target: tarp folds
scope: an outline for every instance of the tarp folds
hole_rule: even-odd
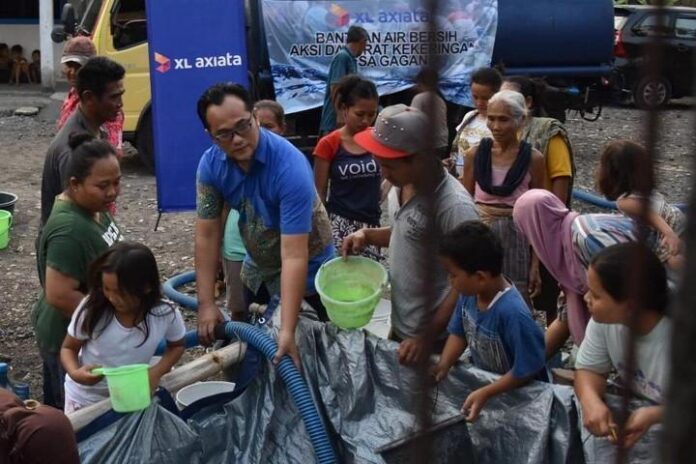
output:
[[[241,396],[227,404],[208,407],[195,414],[187,423],[156,405],[125,418],[80,443],[82,463],[290,463],[307,464],[314,461],[312,445],[291,399],[272,366],[265,362],[258,376]],[[426,394],[418,391],[417,372],[398,364],[395,343],[358,331],[340,331],[332,325],[301,320],[298,329],[298,342],[303,361],[304,375],[323,419],[333,437],[335,448],[344,463],[385,463],[375,450],[407,435],[415,429],[416,399]],[[582,448],[580,419],[571,388],[535,382],[526,387],[490,400],[476,423],[452,425],[460,431],[448,435],[448,448],[473,449],[473,458],[456,462],[499,463],[568,463],[597,462],[608,462],[613,451],[602,439],[587,438]],[[457,416],[461,405],[469,392],[494,379],[494,375],[461,364],[454,367],[449,376],[426,398],[435,424]],[[648,462],[647,451],[655,447],[655,434],[638,446],[639,462]],[[447,448],[432,449],[431,463],[446,462]],[[440,436],[447,431],[437,431],[433,436]]]

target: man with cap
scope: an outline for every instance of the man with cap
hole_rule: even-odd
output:
[[[441,349],[446,338],[445,330],[457,300],[457,293],[450,287],[447,274],[437,259],[435,248],[439,237],[448,232],[464,221],[477,220],[478,216],[473,200],[457,179],[446,173],[432,147],[428,147],[428,134],[435,134],[425,113],[405,105],[395,105],[386,108],[378,115],[375,126],[355,135],[355,141],[363,148],[373,154],[380,164],[384,177],[396,187],[390,193],[390,203],[397,206],[392,212],[391,226],[374,229],[363,229],[345,238],[342,248],[343,254],[356,253],[367,246],[389,247],[389,252],[392,295],[392,329],[390,339],[400,342],[398,353],[402,364],[416,364],[423,361],[432,348]]]
[[[75,86],[77,74],[79,70],[88,60],[96,55],[96,49],[91,39],[85,36],[76,36],[67,41],[61,58],[62,70],[70,86],[69,91],[62,105],[59,117],[57,123],[57,130],[60,130],[77,108],[79,103],[79,98]],[[117,153],[120,157],[122,153],[122,138],[124,119],[123,111],[120,111],[118,117],[112,121],[106,121],[102,126],[107,135],[107,139],[116,150]]]
[[[57,133],[48,149],[43,168],[41,192],[41,228],[51,213],[55,198],[63,191],[64,175],[71,151],[69,144],[70,135],[79,132],[88,132],[99,138],[108,139],[102,124],[117,119],[122,110],[123,80],[126,71],[121,65],[105,57],[93,57],[86,61],[77,74],[75,81],[75,91],[79,99],[77,108]]]

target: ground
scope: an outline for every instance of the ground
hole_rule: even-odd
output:
[[[55,132],[56,103],[36,91],[21,93],[0,88],[0,159],[3,164],[0,174],[0,190],[18,194],[10,245],[4,250],[0,250],[0,357],[11,358],[15,378],[30,383],[33,395],[39,399],[41,393],[41,366],[29,318],[30,310],[40,290],[36,271],[34,245],[40,214],[40,181],[45,152]],[[193,213],[165,214],[155,232],[154,227],[158,216],[155,178],[146,172],[132,149],[128,149],[122,161],[123,180],[118,205],[117,219],[127,239],[144,243],[152,249],[157,257],[162,277],[166,278],[193,268],[193,237],[194,217]],[[578,175],[576,187],[592,189],[594,172],[601,148],[609,139],[624,138],[640,141],[645,133],[644,113],[630,108],[606,108],[598,122],[586,122],[571,113],[566,125],[573,144]],[[672,202],[685,202],[691,186],[691,152],[694,121],[689,107],[684,104],[673,104],[660,118],[663,136],[660,143],[661,155],[657,167],[661,190]],[[11,116],[11,109],[27,105],[45,106],[41,113],[34,117]],[[193,326],[196,317],[185,311],[188,326]]]

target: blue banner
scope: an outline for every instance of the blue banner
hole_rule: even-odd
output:
[[[146,5],[148,30],[155,156],[159,211],[189,210],[195,208],[195,179],[198,162],[202,154],[212,143],[199,120],[196,109],[197,100],[206,89],[214,83],[232,81],[248,86],[244,2],[227,0],[148,0]]]
[[[429,47],[434,45],[434,53],[440,56],[441,91],[449,101],[472,107],[469,84],[471,72],[476,68],[490,65],[497,24],[497,0],[440,0],[438,12],[431,18],[424,0],[363,0],[309,1],[263,0],[263,15],[276,96],[287,112],[292,113],[320,106],[323,102],[328,70],[333,57],[346,43],[346,33],[350,25],[360,25],[369,32],[368,49],[358,60],[360,74],[374,81],[381,96],[411,88],[415,74],[428,63]],[[430,22],[435,23],[434,33],[430,33]]]

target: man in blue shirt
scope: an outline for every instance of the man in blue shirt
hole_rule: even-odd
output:
[[[348,29],[347,36],[347,43],[345,47],[335,55],[330,65],[329,72],[327,78],[325,95],[320,124],[320,134],[325,134],[330,132],[338,127],[337,120],[337,115],[335,105],[335,95],[337,88],[338,81],[347,74],[356,74],[358,70],[356,58],[364,52],[367,46],[368,34],[366,30],[359,26],[352,26]]]
[[[198,101],[198,114],[206,130],[216,142],[203,155],[199,163],[197,175],[197,214],[195,247],[199,326],[199,335],[204,343],[212,342],[214,325],[222,321],[222,316],[215,303],[214,288],[220,250],[222,225],[221,218],[224,202],[240,213],[239,226],[247,254],[241,273],[242,282],[255,294],[264,284],[271,295],[281,294],[281,323],[276,361],[288,353],[299,366],[299,357],[295,341],[295,329],[302,299],[308,295],[315,295],[314,275],[322,264],[335,255],[329,219],[315,189],[312,170],[304,155],[285,139],[258,126],[253,114],[249,93],[238,84],[216,84],[205,92]]]

